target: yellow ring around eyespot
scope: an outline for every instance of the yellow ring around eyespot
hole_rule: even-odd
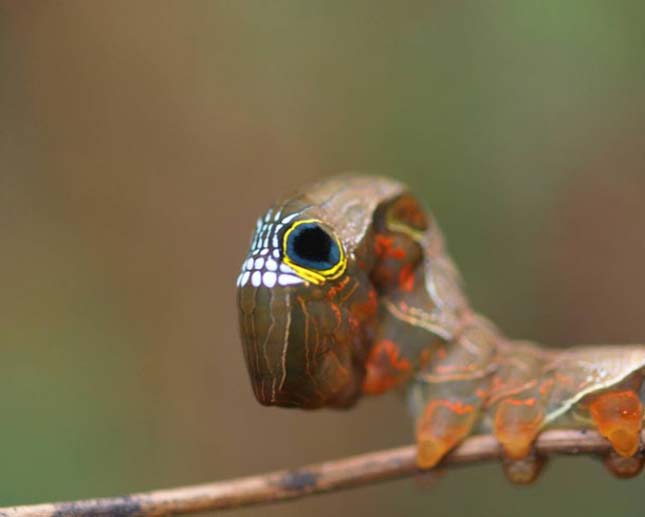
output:
[[[325,270],[315,270],[309,269],[294,263],[288,255],[287,244],[289,236],[297,227],[303,224],[308,224],[313,223],[323,225],[322,221],[315,219],[306,219],[295,222],[284,234],[282,239],[283,257],[283,262],[294,270],[300,276],[305,280],[318,285],[322,284],[327,280],[333,280],[339,278],[345,271],[347,264],[347,260],[342,246],[338,238],[334,234],[332,236],[338,247],[340,255],[338,262],[333,266]]]

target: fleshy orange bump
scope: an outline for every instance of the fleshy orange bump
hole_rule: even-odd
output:
[[[640,443],[640,433],[642,425],[643,407],[638,395],[632,389],[623,391],[602,393],[593,399],[589,407],[592,418],[599,432],[610,441],[614,449],[620,456],[627,457],[633,456],[638,450]]]
[[[443,457],[449,451],[468,435],[475,421],[476,415],[475,406],[458,401],[441,400],[431,400],[417,424],[417,441],[418,445],[417,456],[417,466],[422,469],[428,469],[434,467]]]
[[[507,456],[512,459],[520,459],[525,457],[530,453],[532,444],[540,430],[544,416],[542,406],[534,397],[526,399],[506,399],[501,402],[496,410],[494,424],[494,434],[504,449]]]

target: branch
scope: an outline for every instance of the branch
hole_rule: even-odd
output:
[[[293,470],[284,470],[253,476],[205,484],[168,489],[116,497],[56,503],[0,508],[0,517],[45,517],[114,515],[125,516],[150,516],[183,514],[269,503],[371,484],[382,481],[412,476],[420,472],[415,466],[415,446],[406,446],[303,467]],[[545,455],[554,454],[607,454],[610,450],[610,444],[597,433],[592,431],[554,430],[542,433],[535,443],[538,453]],[[483,435],[469,438],[443,460],[442,465],[454,466],[497,459],[501,457],[500,447],[493,436]]]

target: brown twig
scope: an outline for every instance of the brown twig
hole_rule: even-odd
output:
[[[45,504],[0,508],[0,517],[96,516],[100,515],[141,516],[176,515],[262,504],[365,485],[381,481],[411,476],[419,472],[415,466],[415,446],[407,446],[399,448],[365,454],[303,467],[295,470],[284,470],[253,476],[205,484],[167,489],[118,497]],[[551,430],[543,433],[536,442],[537,451],[542,454],[582,454],[586,453],[607,454],[610,449],[608,442],[597,433],[591,431]],[[496,459],[500,458],[500,449],[493,436],[472,436],[445,458],[442,464],[451,466]]]

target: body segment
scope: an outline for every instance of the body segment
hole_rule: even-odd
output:
[[[533,480],[542,461],[532,453],[532,444],[539,432],[548,427],[596,427],[612,444],[617,456],[631,460],[608,462],[621,475],[638,470],[639,438],[643,415],[640,389],[645,365],[645,347],[587,347],[551,352],[530,343],[510,341],[490,322],[472,310],[462,290],[459,274],[445,250],[443,238],[434,219],[400,183],[384,178],[352,175],[330,179],[303,189],[276,203],[259,221],[238,280],[238,301],[243,348],[255,395],[262,404],[304,408],[349,407],[362,395],[376,395],[397,388],[405,391],[415,423],[419,467],[429,468],[472,432],[493,432],[506,454],[505,471],[513,481],[526,482]]]

